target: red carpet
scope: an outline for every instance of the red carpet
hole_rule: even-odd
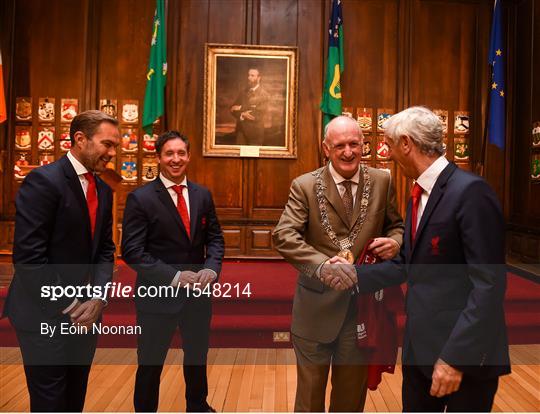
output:
[[[247,283],[251,284],[251,297],[242,296],[238,299],[231,293],[234,298],[214,298],[211,340],[212,347],[292,347],[288,337],[290,326],[293,296],[296,284],[296,272],[293,267],[283,262],[257,262],[226,262],[219,280],[221,284],[229,283],[233,286],[238,283],[241,291]],[[510,343],[515,344],[540,343],[540,285],[516,275],[509,273],[505,307]],[[105,309],[103,323],[107,325],[135,325],[135,311],[132,299],[111,298],[109,304]],[[99,346],[106,347],[136,347],[136,337],[129,335],[100,335]],[[0,324],[0,346],[17,346],[17,341],[13,330],[7,319],[1,319]],[[115,282],[125,285],[133,285],[135,275],[133,271],[124,265],[120,265],[114,278]],[[0,311],[3,307],[7,289],[0,290]],[[400,330],[404,327],[405,316],[400,314],[399,321]],[[174,344],[180,343],[179,335],[175,335]]]

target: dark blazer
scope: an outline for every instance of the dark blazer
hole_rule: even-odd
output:
[[[98,207],[94,239],[92,239],[87,204],[79,179],[69,159],[65,156],[55,162],[35,169],[24,180],[17,194],[13,256],[15,272],[9,291],[4,313],[17,329],[32,330],[39,330],[39,323],[58,317],[62,310],[71,304],[74,299],[66,297],[60,298],[56,301],[41,297],[41,287],[46,285],[77,286],[89,284],[103,286],[111,280],[115,248],[112,238],[112,192],[109,186],[96,176]]]
[[[415,243],[411,246],[411,201],[408,206],[405,227],[404,243],[398,258],[379,264],[357,268],[360,291],[375,291],[385,286],[401,283],[406,280],[408,288],[406,302],[407,319],[403,347],[403,363],[431,367],[439,358],[469,374],[481,377],[493,377],[510,372],[507,337],[503,305],[506,283],[504,244],[504,222],[500,205],[494,192],[482,178],[458,168],[451,162],[440,174],[430,195],[418,227]],[[426,374],[431,376],[431,369],[426,369]]]
[[[270,96],[268,92],[260,85],[254,92],[248,87],[241,91],[233,105],[240,105],[241,109],[236,111],[232,111],[232,115],[237,119],[236,126],[237,139],[242,143],[254,145],[264,145],[264,119],[267,113]],[[253,120],[246,119],[240,120],[241,113],[249,110],[255,119]]]
[[[224,240],[216,214],[211,194],[208,189],[189,181],[188,186],[190,210],[190,228],[191,238],[189,238],[172,199],[159,177],[152,182],[130,193],[127,199],[123,222],[122,251],[123,258],[137,273],[137,286],[169,286],[178,270],[191,270],[195,272],[204,268],[213,269],[219,276],[224,252]],[[185,297],[185,291],[181,288],[179,297],[159,298],[144,298],[136,295],[135,301],[138,312],[173,314],[181,311]]]

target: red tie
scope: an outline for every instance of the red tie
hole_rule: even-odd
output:
[[[187,187],[184,185],[176,185],[172,187],[177,194],[177,209],[180,216],[185,227],[188,236],[190,239],[190,226],[189,215],[186,203],[184,198],[182,194],[183,188]]]
[[[86,194],[86,198],[90,221],[92,238],[94,237],[94,234],[96,222],[96,218],[98,206],[98,201],[96,187],[96,183],[95,178],[93,174],[87,171],[84,175],[88,182],[88,186]]]
[[[418,210],[419,204],[423,190],[421,186],[417,183],[415,183],[412,190],[411,194],[412,200],[412,207],[411,230],[411,244],[414,244],[416,234],[418,218]]]

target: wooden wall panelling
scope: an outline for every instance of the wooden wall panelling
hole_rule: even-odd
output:
[[[375,120],[377,108],[389,108],[397,112],[400,108],[398,102],[404,87],[402,79],[403,63],[401,59],[407,57],[406,51],[407,43],[403,41],[405,35],[402,15],[408,10],[405,6],[405,2],[400,2],[396,0],[369,0],[361,2],[343,2],[345,50],[345,69],[342,80],[343,102],[345,107],[368,107],[374,111],[373,115]],[[398,173],[393,175],[398,198],[398,205],[404,215],[407,198],[402,195],[401,188],[405,185],[402,176]],[[373,144],[377,139],[376,122],[371,133],[364,134],[366,140],[371,140]],[[372,160],[367,163],[374,168],[377,163],[374,154]]]
[[[181,113],[182,127],[194,141],[190,169],[190,178],[208,187],[212,192],[220,219],[239,219],[246,216],[246,210],[244,206],[244,167],[241,158],[215,158],[202,156],[203,93],[205,51],[203,46],[207,42],[232,43],[243,43],[245,38],[245,25],[246,3],[239,0],[225,2],[219,1],[190,1],[182,2],[182,13],[187,13],[189,21],[182,18],[180,40],[182,54],[180,60],[180,84],[186,87],[185,100],[179,109]],[[199,22],[194,30],[193,22]]]
[[[540,121],[540,80],[538,76],[540,72],[540,1],[533,0],[533,31],[532,46],[533,61],[532,72],[532,104],[531,123],[525,124],[528,129],[529,145],[530,146],[531,139],[532,121]],[[536,183],[530,187],[529,212],[530,219],[527,224],[540,231],[540,183]],[[536,153],[540,153],[540,150],[536,150]]]
[[[8,152],[9,190],[6,213],[7,217],[13,217],[15,196],[20,184],[12,180],[12,167],[17,155],[14,151],[14,109],[16,97],[31,97],[33,110],[32,135],[33,147],[29,161],[34,165],[38,165],[37,134],[39,125],[37,113],[39,98],[49,97],[55,99],[56,116],[54,121],[56,148],[54,154],[57,158],[61,156],[58,146],[60,127],[60,103],[62,98],[76,98],[83,104],[83,96],[85,72],[85,49],[86,27],[85,23],[88,0],[77,2],[66,0],[58,0],[54,2],[31,1],[25,2],[16,2],[13,56],[13,64],[12,91],[9,111],[11,115],[10,136],[7,141]]]
[[[540,42],[540,28],[537,23],[540,18],[540,3],[536,0],[523,0],[517,2],[513,22],[515,30],[514,45],[515,57],[514,62],[513,127],[511,131],[513,140],[511,184],[510,199],[509,235],[508,248],[510,253],[517,256],[522,260],[537,263],[540,259],[540,184],[531,182],[530,178],[531,170],[531,155],[539,150],[531,150],[531,138],[532,122],[540,120],[540,85],[535,76],[540,70],[540,53],[538,49]]]
[[[12,123],[9,119],[12,115],[12,96],[13,92],[12,83],[13,75],[12,66],[13,62],[14,24],[15,0],[5,0],[0,8],[0,26],[2,30],[0,34],[0,50],[2,54],[3,82],[8,120],[0,125],[0,172],[1,176],[0,183],[0,216],[3,220],[9,218],[8,214],[8,207],[11,202],[10,191],[12,178],[11,169],[12,169],[10,152],[8,146],[9,129]],[[4,241],[0,238],[0,242]]]
[[[142,132],[140,128],[146,83],[146,76],[153,19],[155,7],[155,1],[149,0],[112,0],[103,4],[94,11],[100,16],[93,29],[97,34],[96,52],[98,57],[95,62],[97,66],[95,100],[92,107],[99,108],[99,99],[113,99],[117,101],[117,117],[120,123],[120,129],[132,127],[138,135],[138,151],[133,154],[123,153],[121,146],[117,149],[116,160],[116,172],[121,175],[121,165],[124,158],[128,155],[133,156],[132,160],[136,161],[138,178],[135,182],[123,182],[117,187],[116,198],[116,222],[121,227],[126,198],[129,193],[142,183],[141,177],[143,153],[142,148]],[[135,125],[129,125],[122,121],[122,105],[124,100],[137,100],[139,122]],[[116,235],[116,240],[120,242],[121,230]]]
[[[487,42],[489,38],[489,27],[479,27],[478,17],[481,12],[481,4],[477,2],[414,0],[410,23],[412,32],[410,98],[411,105],[424,105],[436,109],[449,110],[447,157],[454,160],[454,143],[456,139],[464,138],[468,141],[469,153],[482,138],[483,115],[480,107],[481,100],[474,98],[488,86],[480,85],[478,71],[485,71],[487,49],[479,50],[479,42]],[[469,133],[464,135],[454,134],[454,118],[457,111],[468,111],[470,122]],[[457,161],[462,168],[469,169],[473,158],[471,153],[468,162]]]
[[[396,109],[397,93],[397,74],[398,0],[369,0],[361,2],[343,2],[345,51],[345,69],[342,80],[343,102],[344,106],[386,108]]]
[[[516,28],[515,24],[516,16],[516,6],[504,8],[506,12],[506,22],[507,26],[506,41],[507,60],[506,67],[506,87],[507,91],[506,98],[506,147],[504,152],[505,162],[505,179],[504,188],[503,209],[505,220],[508,221],[511,213],[511,193],[513,190],[512,181],[513,167],[512,162],[515,143],[513,137],[514,124],[515,120],[513,116],[515,103],[514,99],[515,93],[515,76],[516,72],[515,61],[516,57],[515,52],[515,44]]]
[[[88,5],[85,9],[85,16],[83,21],[85,32],[85,41],[84,45],[85,55],[84,65],[85,69],[85,74],[84,81],[82,88],[80,107],[81,110],[92,109],[98,108],[98,74],[99,49],[98,45],[100,36],[102,5],[102,1],[98,0],[88,0]]]
[[[14,228],[14,221],[0,221],[0,262],[2,261],[1,256],[7,255],[11,253],[13,248]]]
[[[249,162],[250,182],[248,200],[250,200],[250,217],[256,220],[265,220],[271,223],[277,222],[285,205],[291,181],[300,174],[294,167],[296,160],[263,159],[254,159]],[[299,55],[303,52],[299,37],[300,32],[299,27],[300,22],[299,11],[300,3],[295,0],[261,0],[258,19],[259,23],[258,39],[260,44],[271,45],[299,46]],[[307,111],[303,111],[298,106],[297,130],[297,145],[299,149],[298,158],[303,157],[300,148],[307,148],[311,150],[318,137],[304,135],[300,126],[303,119],[310,120],[311,114]],[[310,32],[316,39],[319,32],[320,26],[312,23],[320,21],[318,18],[323,2],[311,2]],[[297,61],[300,73],[311,70],[308,66],[302,67],[302,61]],[[297,82],[298,92],[310,85]],[[282,26],[284,30],[276,30],[277,25]],[[308,59],[313,57],[308,55]]]
[[[476,4],[453,1],[443,2],[424,0],[416,0],[411,25],[413,33],[410,97],[410,105],[425,105],[432,108],[447,109],[451,111],[464,110],[471,112],[471,127],[479,123],[478,114],[473,114],[474,81],[476,37]],[[451,131],[454,122],[449,122],[449,135],[453,135]]]
[[[279,257],[273,249],[273,244],[271,235],[272,227],[264,226],[250,226],[246,228],[247,233],[246,237],[247,247],[246,252],[249,257],[260,257],[262,258],[267,257]]]
[[[516,30],[515,57],[516,79],[514,91],[514,116],[515,120],[513,134],[515,144],[513,154],[513,169],[512,182],[515,190],[511,192],[512,206],[509,220],[512,225],[527,226],[533,217],[528,213],[532,201],[531,194],[533,187],[530,183],[530,142],[533,102],[533,27],[533,4],[531,0],[519,2],[516,7],[516,17],[515,24]]]
[[[245,255],[246,250],[245,241],[246,240],[245,233],[245,227],[228,225],[222,225],[222,229],[224,237],[225,243],[225,254],[228,258],[232,256],[237,257]]]

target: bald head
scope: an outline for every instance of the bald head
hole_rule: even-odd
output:
[[[328,123],[325,129],[325,137],[323,143],[323,148],[326,156],[330,161],[336,172],[346,179],[350,179],[358,170],[361,157],[361,147],[363,138],[361,130],[355,120],[349,117],[343,116],[338,116]]]
[[[357,122],[353,118],[346,116],[339,116],[334,118],[326,125],[324,133],[324,142],[329,143],[329,138],[345,134],[356,134],[359,138],[363,138],[362,132]]]

